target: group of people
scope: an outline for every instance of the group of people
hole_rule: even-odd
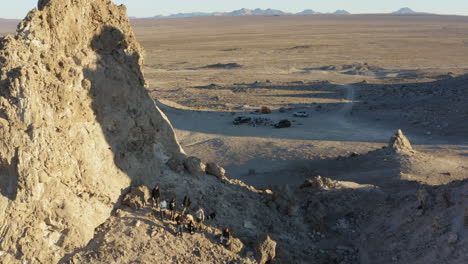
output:
[[[176,220],[177,229],[176,236],[182,237],[185,228],[192,235],[197,229],[202,231],[203,227],[203,223],[205,220],[205,214],[204,210],[200,206],[197,210],[194,215],[188,214],[190,207],[192,203],[189,196],[185,196],[182,203],[182,210],[180,214],[177,214],[177,203],[175,198],[172,198],[168,201],[164,199],[161,199],[160,190],[158,184],[153,188],[151,197],[152,203],[153,208],[159,208],[160,216],[162,220],[168,219],[172,221]],[[225,228],[222,233],[220,237],[220,243],[224,245],[224,246],[228,246],[230,241],[230,232],[228,228]],[[209,215],[210,220],[216,218],[216,213],[214,212]]]

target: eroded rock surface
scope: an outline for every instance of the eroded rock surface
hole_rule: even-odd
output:
[[[153,184],[161,173],[161,166],[171,157],[181,152],[170,123],[154,104],[153,100],[147,94],[141,70],[142,60],[142,49],[135,39],[124,6],[117,6],[106,0],[43,0],[38,2],[38,9],[31,11],[21,23],[15,36],[6,36],[0,43],[0,151],[0,234],[1,263],[56,263],[63,255],[85,245],[93,236],[95,228],[106,220],[125,188],[132,185]]]
[[[397,152],[406,152],[413,151],[412,145],[411,144],[407,137],[403,134],[402,130],[399,129],[390,139],[389,144],[389,148]]]

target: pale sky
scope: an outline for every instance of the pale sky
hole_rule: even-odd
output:
[[[125,4],[128,8],[129,16],[144,17],[149,17],[161,14],[166,15],[176,13],[201,11],[200,12],[230,11],[242,8],[248,8],[252,9],[257,8],[268,8],[279,9],[288,12],[297,12],[307,9],[311,9],[321,12],[332,12],[338,9],[344,9],[352,13],[387,13],[395,11],[402,7],[408,7],[418,12],[424,12],[442,14],[447,14],[468,15],[468,0],[325,0],[327,1],[319,0],[164,0],[112,0],[118,4]],[[0,0],[0,18],[23,18],[29,10],[36,6],[37,0]]]

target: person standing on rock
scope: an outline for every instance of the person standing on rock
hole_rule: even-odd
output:
[[[194,220],[192,216],[193,215],[188,214],[187,217],[187,231],[191,234],[193,234],[195,231],[195,227]]]
[[[163,201],[162,199],[159,205],[160,207],[160,215],[162,220],[164,220],[166,217],[167,205],[167,201],[163,199]]]
[[[157,184],[152,191],[152,200],[153,208],[158,206],[160,197],[160,192],[159,187]]]
[[[185,217],[183,215],[179,215],[176,219],[177,227],[176,236],[178,236],[182,237],[183,233],[183,227],[185,223]]]
[[[169,204],[170,217],[171,221],[173,221],[175,217],[176,209],[176,199],[174,198],[172,198]]]
[[[189,196],[186,195],[183,200],[183,208],[182,215],[188,210],[191,204],[191,200]]]
[[[196,211],[195,216],[198,228],[201,229],[202,229],[202,225],[205,219],[205,215],[204,211],[201,207]]]
[[[220,239],[221,244],[225,246],[226,248],[229,244],[230,240],[230,233],[229,228],[225,228],[223,231],[221,236]]]

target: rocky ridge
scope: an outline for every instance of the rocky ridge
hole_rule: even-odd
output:
[[[0,145],[1,192],[0,201],[0,263],[13,263],[20,261],[34,263],[56,263],[63,255],[86,245],[94,235],[94,229],[108,218],[120,196],[133,183],[154,184],[168,158],[183,154],[169,122],[147,94],[141,68],[143,59],[142,49],[136,40],[127,17],[125,7],[115,5],[107,0],[54,0],[46,1],[40,0],[37,9],[32,10],[21,23],[15,36],[6,36],[0,42],[0,134],[2,138]]]

